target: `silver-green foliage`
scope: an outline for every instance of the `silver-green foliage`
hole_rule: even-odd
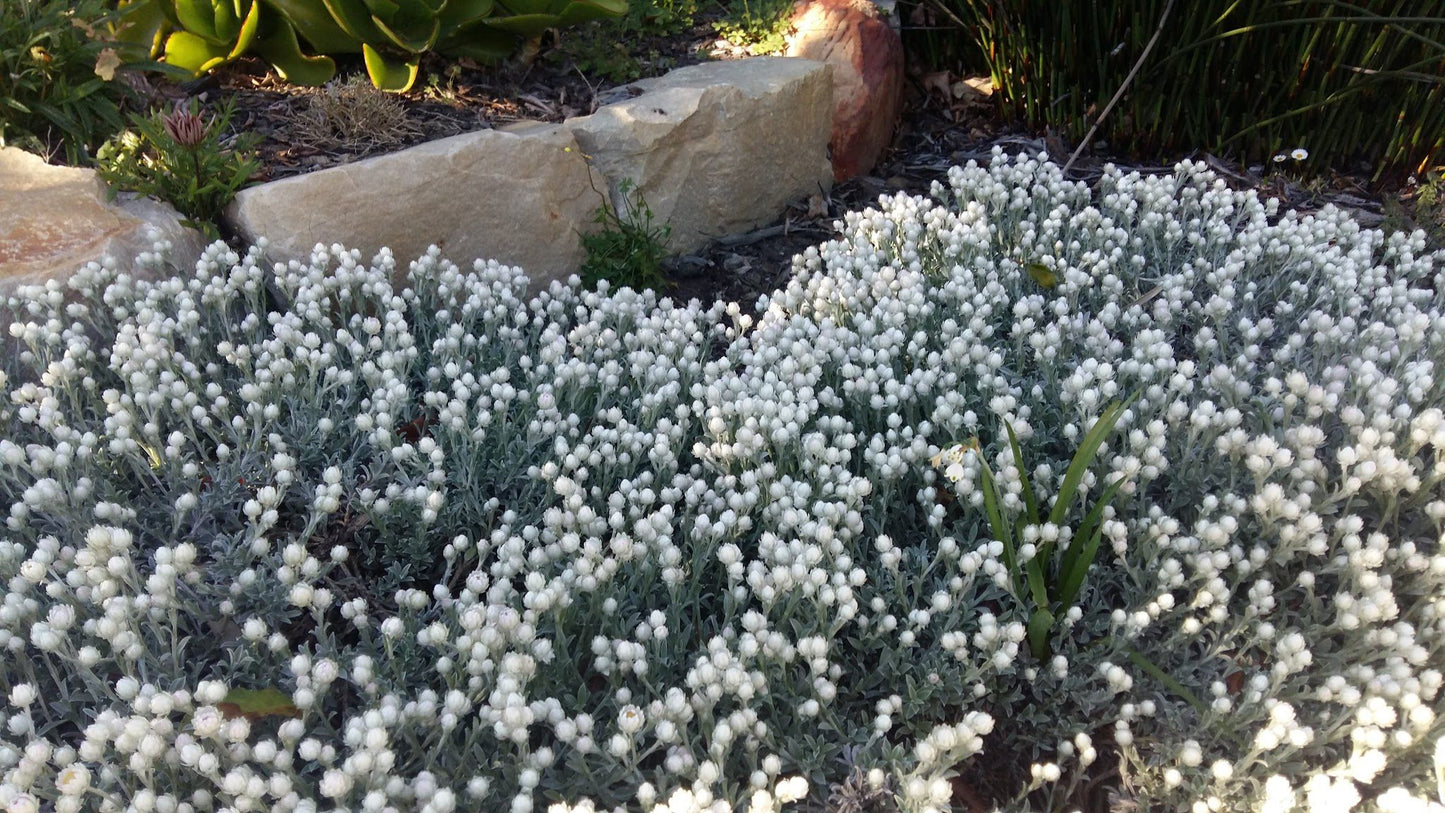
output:
[[[1444,732],[1439,657],[1445,637],[1445,414],[1445,280],[1419,235],[1383,237],[1337,213],[1285,214],[1187,164],[1159,179],[1109,172],[1095,191],[1069,182],[1047,161],[997,157],[990,168],[958,168],[934,201],[897,196],[845,219],[841,237],[797,258],[794,279],[752,318],[735,306],[682,307],[648,294],[555,284],[527,300],[520,271],[480,262],[466,274],[430,253],[402,276],[386,252],[369,266],[339,248],[281,267],[213,247],[189,276],[145,283],[114,264],[83,270],[72,282],[12,300],[22,352],[8,355],[0,495],[11,506],[0,551],[3,714],[0,793],[35,801],[164,799],[171,808],[531,809],[544,804],[774,810],[790,799],[890,798],[906,810],[942,809],[952,770],[979,770],[981,748],[1004,803],[1060,807],[1118,757],[1121,795],[1145,807],[1247,809],[1317,795],[1379,794],[1379,806],[1434,794],[1432,751]],[[985,517],[981,472],[986,462],[1001,513],[1017,523],[1031,499],[1050,517],[1082,438],[1110,403],[1137,391],[1076,482],[1105,540],[1070,607],[1059,606],[1046,663],[1027,651],[1029,612]],[[940,476],[932,460],[970,434],[990,441]],[[1050,554],[1064,557],[1075,530],[1064,512]],[[227,703],[260,696],[268,708],[247,718]]]

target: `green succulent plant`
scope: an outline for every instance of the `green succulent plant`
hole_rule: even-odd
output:
[[[602,18],[619,16],[625,13],[628,7],[626,0],[497,0],[497,5],[505,14],[495,15],[486,22],[487,26],[497,30],[510,32],[526,39],[535,38],[548,29],[566,27]]]
[[[491,61],[506,57],[520,39],[539,37],[543,31],[626,12],[627,0],[122,0],[123,17],[118,32],[129,41],[148,45],[166,63],[198,76],[249,52],[268,60],[288,82],[319,86],[335,75],[334,55],[362,53],[372,84],[386,91],[406,91],[414,84],[423,54],[435,51],[452,58],[463,57]]]
[[[256,53],[274,66],[285,80],[299,84],[321,84],[333,77],[336,63],[327,56],[304,52],[298,33],[315,49],[324,53],[344,53],[349,40],[327,15],[287,15],[274,4],[245,0],[125,0],[121,5],[121,15],[116,34],[125,41],[148,45],[153,55],[162,58],[166,64],[198,76],[247,53]]]

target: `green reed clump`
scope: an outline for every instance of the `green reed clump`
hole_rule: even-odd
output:
[[[1307,147],[1314,171],[1367,163],[1376,176],[1421,171],[1445,156],[1445,17],[1435,0],[1386,0],[1370,4],[1331,0],[1215,0],[1174,4],[1165,18],[1167,0],[1049,4],[1019,0],[921,0],[923,9],[948,25],[923,34],[931,58],[942,65],[969,64],[988,69],[997,90],[995,97],[1008,116],[1034,127],[1049,128],[1077,144],[1126,77],[1164,17],[1161,40],[1098,133],[1114,147],[1144,156],[1202,148],[1257,162],[1283,149]]]

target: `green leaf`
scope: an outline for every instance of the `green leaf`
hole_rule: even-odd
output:
[[[557,16],[557,21],[554,25],[561,27],[568,27],[578,23],[624,15],[628,9],[628,0],[581,0],[568,3]]]
[[[193,75],[200,75],[245,53],[250,47],[255,39],[262,20],[260,4],[252,3],[245,18],[237,25],[233,18],[224,15],[219,21],[213,16],[208,18],[203,11],[204,4],[193,2],[176,6],[185,29],[171,34],[165,43],[165,58],[167,63],[183,68]],[[216,13],[230,14],[229,9],[223,9],[217,4]]]
[[[144,443],[138,444],[145,453],[148,459],[149,465],[152,470],[158,470],[162,468],[162,461],[160,455],[154,447]]]
[[[224,2],[212,2],[208,0],[176,0],[174,7],[177,18],[182,28],[191,35],[205,40],[215,45],[228,44],[232,38],[222,31],[221,21],[217,19],[220,9]]]
[[[1030,592],[1036,607],[1043,608],[1048,608],[1050,604],[1044,573],[1045,560],[1036,555],[1024,564],[1024,568]]]
[[[1047,266],[1042,263],[1036,262],[1029,262],[1025,267],[1030,277],[1041,286],[1046,289],[1053,289],[1058,283],[1058,278]]]
[[[214,17],[214,29],[219,38],[223,41],[233,41],[238,38],[239,24],[243,18],[242,10],[238,8],[239,0],[217,0],[211,4],[215,10]]]
[[[368,44],[363,43],[363,54],[369,77],[377,88],[388,91],[403,92],[411,88],[418,73],[419,59],[415,56],[402,60],[386,56]]]
[[[1015,591],[1020,590],[1013,540],[1009,524],[1004,516],[996,483],[988,466],[980,459],[985,510],[991,530],[995,538],[1003,544],[1003,555],[1005,566],[1015,583]]]
[[[1010,423],[1004,422],[1014,463],[1019,472],[1023,494],[1027,511],[1026,516],[1028,523],[1038,525],[1040,521],[1036,500],[1022,456],[1021,449],[1014,431]]]
[[[249,11],[244,19],[232,50],[228,58],[233,60],[245,53],[254,42],[258,34],[262,20],[261,6],[258,1],[250,5]]]
[[[118,41],[143,48],[147,56],[153,59],[161,54],[164,46],[167,21],[159,3],[149,0],[123,0],[119,7],[119,13],[113,25],[114,36]]]
[[[538,16],[543,15],[554,16],[554,0],[497,0],[497,13],[509,16]]]
[[[486,26],[511,32],[525,38],[534,38],[551,28],[564,27],[583,22],[617,16],[627,12],[627,0],[586,0],[570,2],[551,0],[497,0],[498,11],[495,16],[485,21]]]
[[[359,43],[374,43],[382,40],[382,34],[376,27],[369,9],[359,0],[322,0],[322,2],[338,26]]]
[[[167,63],[189,71],[193,75],[199,75],[224,62],[229,54],[229,48],[214,44],[188,31],[176,31],[168,38],[165,47],[165,59]]]
[[[295,31],[289,24],[282,22],[267,36],[257,43],[256,52],[277,69],[283,79],[296,84],[315,86],[324,84],[336,74],[335,61],[326,56],[310,56],[302,52]]]
[[[289,23],[299,37],[321,54],[360,53],[360,41],[341,27],[323,5],[312,0],[264,0]]]
[[[1031,616],[1027,628],[1027,635],[1031,652],[1038,661],[1046,661],[1049,657],[1051,648],[1049,644],[1049,633],[1055,623],[1055,617],[1047,608],[1038,607]]]
[[[1104,510],[1123,485],[1124,480],[1118,480],[1106,488],[1085,519],[1066,552],[1060,569],[1062,577],[1057,598],[1061,611],[1072,605],[1079,593],[1086,575],[1097,555],[1102,536],[1101,518]]]
[[[391,44],[399,48],[415,54],[423,53],[431,49],[440,33],[440,25],[434,18],[423,22],[415,22],[409,26],[390,24],[379,18],[373,18],[373,22]]]
[[[1161,682],[1171,691],[1201,713],[1207,713],[1209,709],[1205,703],[1179,682],[1145,657],[1135,649],[1131,647],[1126,651],[1130,661]]]
[[[449,58],[467,58],[490,63],[503,60],[516,50],[518,42],[516,37],[504,31],[489,29],[486,25],[486,21],[479,21],[438,42],[437,50]]]
[[[438,13],[438,18],[446,31],[450,32],[454,29],[483,19],[492,14],[495,6],[493,0],[449,0]]]
[[[1125,401],[1112,403],[1107,407],[1087,433],[1066,471],[1064,481],[1056,501],[1051,511],[1049,521],[1055,524],[1063,524],[1068,508],[1082,481],[1084,475],[1102,445],[1104,439],[1117,423],[1125,407],[1135,399],[1136,395],[1131,395]]]
[[[252,720],[273,716],[298,718],[302,716],[302,711],[293,704],[290,695],[275,688],[263,689],[231,689],[216,707],[229,717],[245,717]]]
[[[549,29],[557,25],[557,15],[545,14],[526,14],[490,18],[481,23],[487,27],[507,32],[526,39],[534,38],[540,36]]]

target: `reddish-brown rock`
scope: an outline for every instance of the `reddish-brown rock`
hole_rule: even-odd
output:
[[[64,281],[86,263],[110,254],[129,272],[138,253],[153,249],[153,232],[172,243],[171,263],[182,270],[193,264],[206,244],[199,232],[182,225],[178,214],[167,205],[145,199],[108,202],[104,185],[93,170],[49,165],[43,158],[16,148],[0,147],[0,301],[23,285],[43,284],[52,279]]]
[[[890,143],[899,117],[904,73],[904,59],[900,37],[869,0],[801,0],[795,6],[792,22],[795,32],[789,39],[788,55],[823,61],[833,66],[834,121],[830,142],[835,179],[840,182],[868,172]]]

